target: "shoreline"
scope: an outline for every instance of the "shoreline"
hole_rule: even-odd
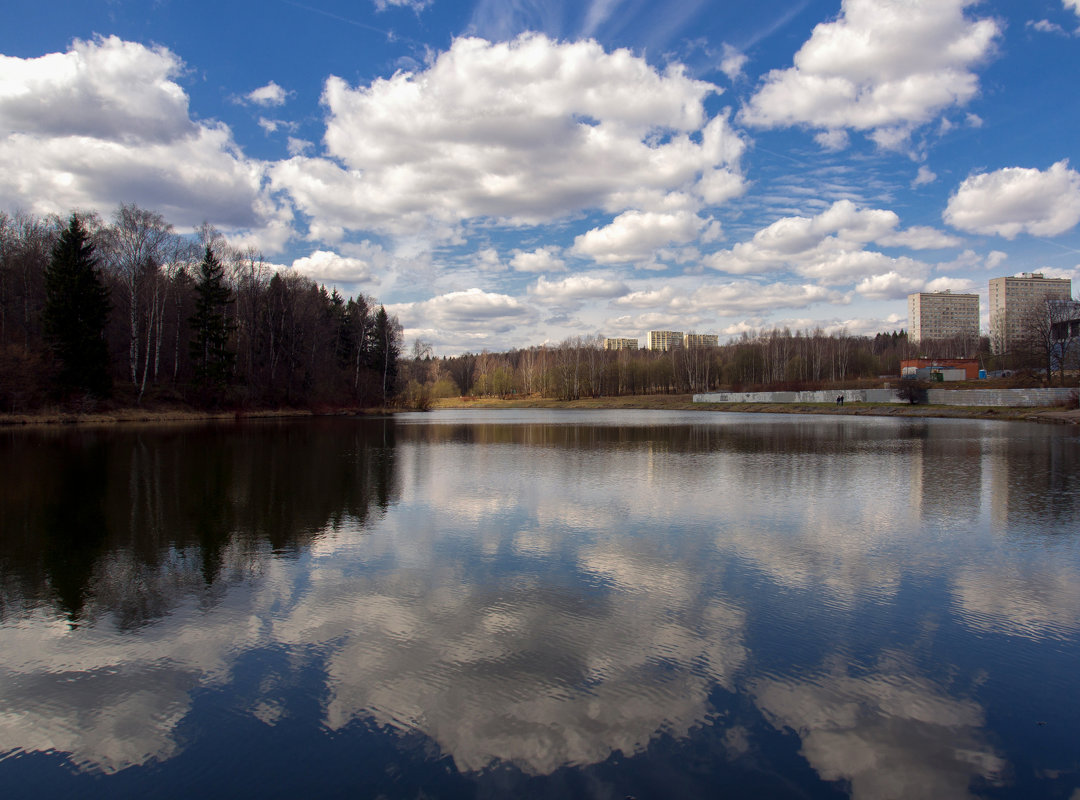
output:
[[[691,395],[643,395],[627,397],[595,398],[566,401],[532,397],[511,399],[481,398],[475,399],[452,398],[434,401],[431,409],[524,409],[531,408],[616,410],[620,409],[685,410],[708,412],[778,413],[785,414],[971,419],[1035,422],[1054,424],[1080,424],[1080,409],[1065,409],[1058,407],[987,407],[860,403],[852,402],[839,407],[831,403],[694,403]]]
[[[849,403],[839,407],[831,403],[694,403],[691,395],[638,395],[621,397],[587,398],[571,401],[537,397],[509,398],[449,398],[432,401],[431,410],[452,409],[548,409],[611,410],[628,409],[823,415],[997,420],[1080,425],[1080,409],[1065,409],[1058,407],[986,407],[856,403]],[[104,411],[84,413],[52,409],[33,413],[0,413],[0,429],[51,426],[101,426],[174,423],[259,419],[280,419],[327,416],[355,416],[396,413],[386,409],[242,409],[203,411],[185,408],[120,408]]]

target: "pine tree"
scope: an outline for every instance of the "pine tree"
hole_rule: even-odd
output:
[[[191,355],[195,368],[195,379],[197,384],[213,392],[221,392],[228,383],[235,356],[228,346],[233,327],[227,319],[227,307],[233,300],[231,292],[224,280],[224,271],[209,245],[207,245],[195,288],[196,295],[195,312],[189,321],[194,336],[191,342]]]
[[[388,317],[385,307],[381,306],[374,319],[373,338],[375,365],[382,377],[382,401],[385,406],[396,391],[400,351],[401,329],[396,318]]]
[[[72,215],[68,227],[63,230],[55,246],[45,275],[46,297],[43,313],[43,325],[47,339],[60,365],[58,383],[63,392],[84,391],[99,397],[108,397],[111,392],[108,349],[104,336],[110,310],[109,294],[98,273],[94,247],[77,215]]]

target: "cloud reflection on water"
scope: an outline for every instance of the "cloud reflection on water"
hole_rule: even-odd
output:
[[[1014,551],[981,500],[1007,469],[1013,498],[1035,501],[1008,448],[982,434],[937,438],[937,427],[898,439],[893,424],[843,423],[621,429],[597,427],[402,425],[393,451],[395,498],[377,519],[339,517],[306,537],[303,547],[275,555],[257,541],[237,539],[219,553],[222,575],[207,588],[199,557],[174,549],[152,569],[117,550],[99,562],[80,626],[73,628],[40,605],[16,615],[7,608],[0,632],[0,752],[59,750],[84,768],[108,773],[177,756],[183,750],[176,728],[193,714],[193,695],[210,687],[231,693],[239,658],[275,647],[322,672],[320,724],[333,733],[368,723],[426,737],[465,772],[509,762],[533,776],[644,752],[660,734],[682,739],[714,725],[729,757],[762,753],[753,718],[717,717],[713,693],[748,694],[769,725],[799,734],[803,756],[824,780],[848,782],[857,797],[957,795],[1006,774],[1006,758],[987,742],[986,713],[970,689],[941,684],[917,659],[901,656],[873,630],[862,631],[873,657],[851,665],[835,646],[824,663],[776,647],[811,607],[828,618],[822,637],[866,609],[888,609],[911,581],[942,581],[956,603],[956,621],[979,631],[1027,636],[1074,635],[1080,619],[1075,560],[1050,561],[1062,551]],[[298,725],[281,693],[292,675],[270,674],[235,703],[267,726]],[[958,453],[967,463],[955,498],[941,488]],[[957,515],[970,529],[962,540],[954,524]],[[132,582],[150,587],[133,599]],[[306,462],[334,455],[306,452]]]

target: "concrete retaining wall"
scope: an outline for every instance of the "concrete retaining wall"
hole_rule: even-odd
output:
[[[1069,400],[1070,394],[1077,390],[1069,388],[1033,388],[1031,389],[958,389],[954,390],[932,389],[928,390],[928,400],[929,404],[948,405],[977,406],[1029,407],[1062,405]]]
[[[928,389],[928,403],[936,405],[1022,407],[1052,406],[1064,404],[1075,389],[1063,388],[1034,388],[1030,389]],[[842,395],[845,403],[904,403],[908,401],[899,399],[894,389],[861,389],[853,390],[786,392],[720,392],[693,395],[694,403],[835,403],[837,396]]]

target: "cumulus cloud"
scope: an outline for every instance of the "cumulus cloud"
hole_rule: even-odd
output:
[[[878,244],[891,247],[904,247],[915,250],[936,249],[955,247],[961,244],[962,240],[931,227],[925,226],[913,226],[913,227],[881,237],[876,240]]]
[[[294,158],[273,168],[274,187],[289,190],[302,211],[347,227],[379,228],[393,232],[414,231],[434,222],[451,227],[466,219],[486,217],[514,224],[539,224],[593,207],[614,213],[638,207],[635,198],[643,192],[663,197],[674,191],[692,191],[705,176],[712,195],[712,171],[726,169],[736,175],[744,144],[722,115],[708,119],[703,102],[720,90],[711,83],[691,79],[678,64],[660,72],[625,49],[607,53],[594,41],[562,43],[534,34],[499,43],[462,37],[421,72],[404,72],[355,88],[335,76],[327,80],[321,100],[329,112],[325,140],[330,159]]]
[[[891,271],[890,272],[871,276],[859,282],[856,287],[856,292],[868,299],[897,299],[905,297],[910,293],[922,290],[925,281],[922,277],[906,275]]]
[[[474,262],[478,269],[484,272],[500,272],[505,270],[505,266],[500,257],[497,250],[491,247],[481,249],[474,255]]]
[[[707,312],[713,316],[745,315],[782,308],[804,308],[817,302],[840,303],[845,301],[844,295],[820,286],[784,283],[763,284],[748,280],[738,280],[720,284],[709,284],[688,290],[670,285],[657,289],[643,289],[628,294],[615,300],[613,304],[620,307],[661,310],[676,318]]]
[[[1021,233],[1043,236],[1052,236],[1066,232],[1080,222],[1080,174],[1069,168],[1067,160],[1061,160],[1044,171],[1033,168],[1012,167],[967,177],[950,199],[943,216],[947,223],[957,229],[973,233],[996,234],[1011,240]]]
[[[845,149],[850,143],[849,137],[846,131],[842,130],[827,130],[819,133],[815,135],[815,142],[824,149],[830,151],[839,151]]]
[[[740,115],[747,124],[766,128],[799,125],[833,131],[849,128],[868,132],[880,147],[899,148],[913,129],[932,120],[943,110],[969,102],[978,92],[978,79],[972,69],[988,58],[1001,31],[994,19],[969,19],[964,12],[976,0],[844,0],[838,19],[817,25],[810,38],[794,56],[794,67],[771,71]]]
[[[187,95],[172,79],[184,68],[180,59],[165,48],[150,48],[112,36],[91,41],[74,40],[67,53],[54,53],[30,60],[0,55],[0,131],[5,135],[30,135],[40,137],[82,137],[111,142],[168,143],[197,134],[197,126],[189,119]]]
[[[244,97],[248,102],[265,107],[281,106],[285,103],[289,93],[273,81],[250,92]]]
[[[529,287],[529,294],[543,301],[556,304],[565,304],[590,299],[606,299],[618,297],[629,293],[629,288],[621,281],[596,276],[578,275],[559,281],[549,281],[541,276],[533,286]]]
[[[221,226],[251,230],[283,220],[282,212],[263,190],[263,165],[240,155],[228,127],[214,123],[193,123],[188,114],[188,96],[173,79],[184,69],[181,60],[170,51],[109,37],[87,41],[75,40],[68,51],[30,59],[0,56],[0,160],[6,167],[0,174],[0,196],[8,206],[21,206],[37,214],[66,214],[75,207],[107,214],[119,203],[133,201],[159,212],[177,225],[193,225],[208,217]]]
[[[736,48],[727,43],[723,43],[723,54],[720,66],[721,71],[731,80],[734,81],[741,77],[745,66],[748,60],[747,56]]]
[[[516,271],[533,273],[552,272],[561,272],[566,270],[566,263],[558,257],[559,248],[555,246],[548,246],[530,251],[515,250],[509,265]]]
[[[1067,9],[1070,8],[1080,17],[1080,0],[1063,0],[1064,5]]]
[[[292,268],[318,282],[362,283],[374,281],[371,262],[361,258],[346,257],[330,251],[318,250],[310,255],[296,260],[292,264]]]
[[[611,224],[601,228],[595,228],[577,237],[572,248],[575,253],[593,258],[597,263],[608,264],[648,261],[657,249],[673,243],[682,244],[694,240],[705,225],[704,221],[694,213],[687,211],[664,213],[627,211],[614,219]]]
[[[894,258],[865,248],[869,243],[918,249],[927,249],[954,246],[957,240],[926,226],[897,231],[900,219],[894,212],[883,209],[861,209],[849,200],[840,200],[816,217],[785,217],[760,230],[748,241],[739,243],[730,249],[716,252],[703,259],[707,267],[732,274],[759,274],[778,271],[787,271],[831,285],[842,284],[872,276],[895,272],[909,276],[925,276],[929,266],[906,257]]]
[[[937,180],[937,175],[925,165],[921,165],[919,168],[917,173],[911,184],[912,188],[932,183]]]
[[[502,294],[485,292],[477,287],[467,290],[447,293],[422,302],[387,305],[388,312],[396,314],[406,328],[422,327],[467,332],[471,329],[500,332],[535,319],[535,312],[515,298]]]

